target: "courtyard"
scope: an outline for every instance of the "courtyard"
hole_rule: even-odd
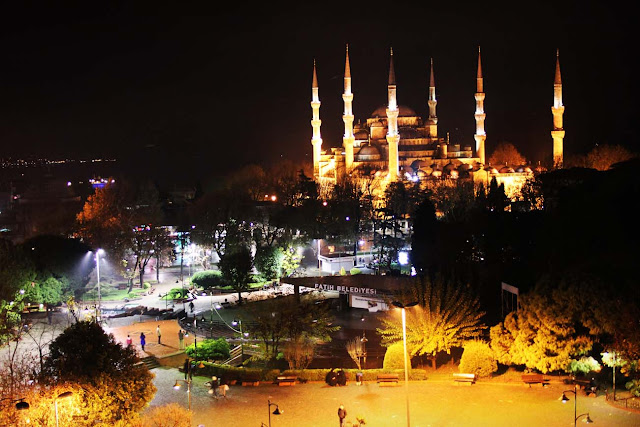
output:
[[[345,387],[331,387],[322,382],[311,382],[284,388],[264,381],[255,387],[231,386],[226,399],[216,399],[207,393],[208,389],[204,384],[209,378],[193,377],[192,393],[193,426],[218,427],[258,426],[262,423],[268,424],[268,401],[276,403],[283,414],[271,416],[271,425],[275,427],[339,425],[337,411],[339,405],[344,404],[347,414],[346,421],[355,422],[356,416],[363,417],[367,426],[406,426],[406,407],[404,382],[400,382],[398,386],[381,387],[373,381],[359,386],[350,381]],[[560,399],[562,392],[571,387],[560,383],[553,383],[546,387],[536,386],[528,387],[521,383],[478,382],[472,385],[455,385],[449,380],[428,380],[409,382],[411,423],[415,427],[458,426],[573,426],[574,394],[567,392],[570,402],[563,404]],[[597,426],[631,427],[640,425],[640,414],[613,407],[606,402],[603,394],[590,399],[578,391],[577,414],[588,413]],[[173,390],[174,380],[185,378],[176,368],[154,368],[157,393],[150,407],[174,402],[188,407],[186,388]]]

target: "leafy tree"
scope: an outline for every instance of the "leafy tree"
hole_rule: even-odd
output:
[[[264,280],[269,280],[279,278],[282,270],[284,256],[284,252],[280,247],[264,246],[257,249],[254,262],[256,268],[261,274]]]
[[[396,297],[402,301],[416,301],[419,305],[406,309],[407,341],[411,356],[417,356],[426,355],[432,358],[432,364],[435,370],[437,353],[444,351],[449,353],[452,347],[461,347],[468,340],[479,336],[484,328],[481,319],[484,314],[480,309],[478,297],[473,297],[469,289],[456,283],[444,280],[439,277],[433,280],[426,276],[411,278],[406,290]],[[384,346],[402,341],[402,323],[399,318],[399,310],[391,310],[382,319],[382,327],[378,328],[378,332],[382,337]]]
[[[203,340],[200,344],[199,342],[196,350],[195,344],[188,345],[185,350],[186,354],[197,360],[212,360],[219,361],[228,359],[230,356],[230,345],[223,337],[218,339],[209,339]]]
[[[591,372],[597,372],[601,370],[601,366],[593,357],[589,356],[583,356],[577,360],[571,360],[567,369],[567,371],[575,375],[577,373],[587,374]]]
[[[561,303],[556,303],[550,294],[531,293],[520,297],[521,308],[516,312],[509,313],[503,322],[490,329],[491,346],[499,362],[508,365],[523,365],[530,369],[535,369],[543,373],[567,370],[573,357],[583,355],[591,349],[594,340],[586,333],[581,333],[577,330],[573,312],[563,307]]]
[[[251,272],[253,268],[253,259],[248,249],[244,246],[240,246],[233,251],[225,253],[221,258],[218,266],[222,274],[224,280],[229,283],[238,294],[238,303],[242,304],[242,298],[241,293],[247,290],[251,279]]]
[[[192,412],[182,406],[175,403],[170,403],[168,404],[154,407],[147,411],[145,413],[138,422],[133,424],[132,427],[192,427]]]
[[[504,165],[515,166],[522,165],[526,163],[525,157],[520,154],[513,144],[506,142],[500,142],[493,152],[489,159],[489,164],[496,165]]]
[[[283,277],[288,277],[292,275],[300,266],[301,261],[303,257],[298,251],[295,247],[290,244],[283,249],[282,274]]]
[[[7,240],[0,239],[0,345],[16,333],[16,329],[21,321],[21,317],[20,313],[23,307],[24,293],[19,291],[28,289],[36,278],[36,273],[33,264],[22,247],[17,247]]]
[[[497,363],[489,344],[478,340],[470,340],[463,345],[464,350],[459,365],[459,371],[462,373],[473,373],[480,377],[488,377],[492,374],[497,371]]]
[[[46,359],[40,378],[41,383],[57,385],[68,383],[76,383],[84,389],[91,390],[91,399],[97,394],[101,397],[100,402],[110,414],[107,419],[103,418],[103,422],[125,419],[144,408],[151,400],[156,390],[152,380],[153,376],[144,365],[139,365],[134,349],[122,347],[111,334],[106,334],[98,323],[81,321],[71,325],[53,341],[50,347],[50,353]],[[93,400],[84,400],[85,405],[94,404]]]
[[[590,151],[585,155],[577,155],[568,158],[565,167],[573,167],[592,168],[601,171],[605,171],[609,169],[617,163],[623,162],[631,159],[637,157],[637,153],[636,155],[620,145],[598,144]]]
[[[340,328],[332,325],[333,319],[326,304],[307,295],[301,297],[299,303],[293,295],[282,298],[265,300],[252,304],[251,321],[247,326],[247,330],[252,336],[262,340],[265,351],[265,359],[270,360],[275,359],[284,343],[293,343],[289,350],[289,354],[295,358],[308,352],[308,345],[315,344],[322,341],[326,342],[331,340],[331,334]]]

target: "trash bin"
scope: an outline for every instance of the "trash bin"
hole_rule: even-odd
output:
[[[362,383],[363,373],[361,372],[357,372],[356,375],[356,385],[361,385]]]

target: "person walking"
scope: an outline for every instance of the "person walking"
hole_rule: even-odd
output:
[[[195,312],[194,311],[194,304],[192,300],[189,305],[191,313]]]
[[[185,360],[183,367],[184,373],[184,379],[187,380],[187,378],[190,372],[190,361],[188,357]]]
[[[219,387],[220,392],[220,396],[225,398],[225,399],[227,398],[226,393],[229,389],[229,388],[228,384],[225,383],[220,386]]]
[[[184,349],[184,331],[181,329],[180,328],[178,333],[179,343],[179,349]]]
[[[143,332],[141,332],[140,337],[140,344],[143,352],[145,351],[146,339],[146,337]]]
[[[340,424],[340,427],[343,427],[345,422],[344,420],[345,420],[347,413],[347,412],[343,405],[341,404],[339,407],[338,411],[338,415]]]
[[[126,345],[128,347],[130,347],[132,344],[132,339],[129,334],[127,334]]]
[[[156,329],[156,332],[158,340],[158,344],[161,344],[161,330],[159,324]]]

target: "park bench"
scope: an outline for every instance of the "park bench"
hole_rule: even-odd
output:
[[[573,379],[571,382],[577,385],[579,389],[583,390],[587,397],[597,397],[597,387],[593,381],[593,379],[589,380],[585,379]]]
[[[293,376],[278,376],[275,381],[274,383],[278,384],[280,386],[291,386],[295,385],[295,384],[297,377]]]
[[[529,386],[530,389],[531,385],[532,384],[536,384],[540,383],[543,387],[549,384],[549,379],[544,377],[544,375],[535,373],[530,373],[528,374],[524,374],[520,377],[522,377],[522,381]]]
[[[394,385],[398,385],[399,378],[398,374],[378,374],[377,377],[377,381],[380,386]]]
[[[260,381],[260,378],[258,377],[245,377],[247,378],[243,378],[241,384],[243,386],[258,386]]]
[[[453,373],[453,379],[455,384],[461,383],[470,385],[474,383],[476,379],[476,375],[472,373]]]

